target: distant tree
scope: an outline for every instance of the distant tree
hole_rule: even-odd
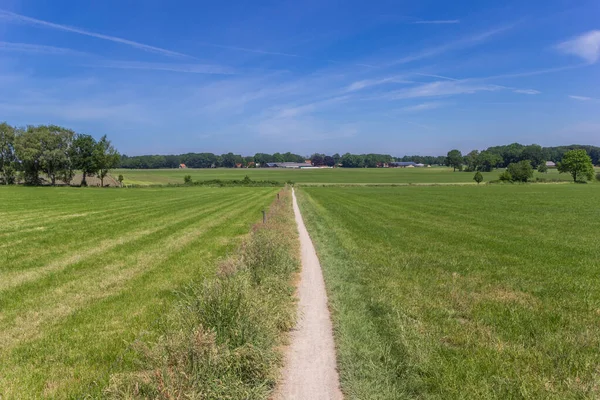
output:
[[[547,173],[548,169],[548,168],[545,163],[545,161],[543,161],[538,165],[537,170],[538,172],[543,173]]]
[[[73,167],[70,155],[72,144],[76,133],[71,130],[53,125],[48,126],[39,126],[35,128],[41,141],[42,149],[40,160],[41,169],[49,178],[53,187],[58,179],[62,180],[69,184],[73,176]]]
[[[573,176],[574,182],[581,181],[593,179],[594,171],[592,161],[585,150],[582,149],[578,150],[573,150],[566,152],[561,161],[557,166],[558,171],[561,173],[569,173]]]
[[[15,152],[15,129],[5,122],[0,124],[0,183],[7,185],[15,183],[15,178],[17,158]]]
[[[185,175],[184,178],[184,183],[186,184],[190,184],[192,183],[192,179],[191,175]]]
[[[516,163],[512,163],[508,165],[507,171],[511,176],[513,181],[523,182],[527,182],[531,178],[533,177],[533,169],[530,160],[523,160]]]
[[[104,187],[104,179],[108,174],[110,169],[114,168],[119,165],[120,156],[119,154],[105,135],[96,143],[93,153],[94,163],[101,180],[101,187]]]
[[[533,168],[537,168],[543,161],[544,156],[542,147],[533,143],[532,145],[525,146],[522,150],[521,155],[521,160],[529,160]]]
[[[466,163],[466,169],[464,169],[468,172],[472,172],[478,169],[479,161],[479,152],[478,150],[474,150],[469,153],[463,158],[465,165]]]
[[[121,174],[118,175],[118,180],[120,184],[121,188],[123,185],[124,176]]]
[[[502,158],[498,155],[486,150],[480,153],[477,160],[477,170],[484,172],[490,172],[500,164],[503,162]]]
[[[477,171],[474,176],[473,180],[477,182],[477,184],[480,184],[483,180],[483,174],[482,176],[481,172]]]
[[[331,157],[334,159],[335,165],[339,164],[341,159],[341,156],[337,153],[336,153]]]
[[[333,157],[331,156],[325,156],[324,159],[324,165],[331,167],[335,166],[335,161]]]
[[[455,149],[448,152],[447,155],[446,161],[446,165],[453,167],[454,171],[457,169],[461,170],[462,169],[463,159],[462,153],[458,150]]]
[[[310,158],[312,165],[316,166],[320,166],[325,165],[324,160],[325,156],[323,154],[315,153]]]
[[[87,186],[86,177],[97,172],[97,167],[95,162],[94,151],[96,147],[96,141],[92,136],[83,134],[78,134],[74,140],[71,150],[71,156],[74,168],[80,170],[82,173],[82,177],[81,186]]]

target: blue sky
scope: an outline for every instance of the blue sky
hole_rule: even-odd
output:
[[[553,145],[577,143],[600,145],[600,4],[597,0],[461,1],[363,1],[301,0],[204,2],[200,1],[34,1],[0,0],[0,119],[16,125],[55,123],[98,137],[106,133],[121,152],[132,155],[154,153],[164,154],[197,151],[242,153],[290,151],[306,155],[315,152],[378,152],[401,156],[407,154],[444,154],[453,147],[464,151],[513,142]]]

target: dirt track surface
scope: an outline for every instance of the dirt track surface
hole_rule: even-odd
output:
[[[333,400],[344,399],[339,386],[339,378],[336,368],[336,359],[332,328],[323,276],[317,255],[300,213],[295,194],[293,192],[293,206],[300,239],[301,247],[302,268],[298,290],[298,323],[291,336],[291,342],[286,354],[286,362],[282,380],[274,397],[279,400]]]

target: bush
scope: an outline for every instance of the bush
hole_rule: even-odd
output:
[[[474,176],[473,180],[477,182],[477,184],[480,184],[483,180],[483,174],[482,176],[481,172],[477,171]]]
[[[533,177],[533,169],[529,160],[523,160],[517,163],[513,163],[509,164],[507,170],[510,174],[512,178],[512,181],[526,182]]]
[[[190,184],[192,183],[192,179],[191,175],[185,175],[184,178],[184,183],[186,184]]]
[[[544,162],[543,162],[537,167],[537,171],[541,173],[547,173],[548,169],[548,168]]]
[[[506,170],[502,172],[499,177],[499,180],[503,182],[512,182],[513,179],[512,176],[508,170]]]

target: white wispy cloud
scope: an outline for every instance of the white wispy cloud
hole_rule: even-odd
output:
[[[22,43],[8,42],[0,41],[0,51],[4,51],[26,53],[35,54],[58,55],[89,55],[86,53],[77,51],[72,49],[50,46],[43,45]]]
[[[411,84],[416,82],[409,80],[403,79],[403,77],[394,76],[392,77],[388,77],[376,79],[368,79],[354,82],[346,87],[346,91],[351,92],[360,90],[371,87],[376,86],[382,85],[388,83]]]
[[[452,20],[421,20],[413,22],[413,24],[459,24],[460,22],[460,20],[456,19]]]
[[[412,106],[409,106],[401,108],[400,110],[404,112],[410,112],[408,113],[418,112],[435,109],[439,108],[445,105],[444,103],[438,102],[427,102],[429,103],[424,103]]]
[[[416,75],[421,76],[430,77],[448,80],[455,81],[459,81],[459,79],[452,78],[450,77],[432,74],[422,73],[413,73]]]
[[[542,92],[532,89],[516,89],[512,91],[515,93],[531,95],[536,95],[541,93]]]
[[[488,91],[488,92],[506,89],[505,87],[497,85],[481,84],[473,84],[466,81],[440,81],[424,84],[394,92],[390,92],[387,96],[391,99],[402,99],[428,97],[449,96],[463,94],[471,94],[482,91]]]
[[[600,58],[600,30],[592,30],[574,38],[563,42],[557,45],[557,49],[563,53],[575,55],[583,59],[590,64],[597,62]]]
[[[306,104],[300,106],[288,107],[281,109],[276,113],[275,118],[284,118],[295,117],[316,111],[318,111],[326,107],[342,103],[350,99],[350,96],[337,96],[335,97]]]
[[[160,63],[125,61],[110,61],[93,64],[88,66],[95,67],[121,69],[128,69],[151,70],[203,74],[209,74],[232,75],[237,72],[231,67],[217,65],[199,64],[182,64]]]
[[[55,23],[30,17],[4,10],[0,10],[0,19],[3,19],[14,22],[37,26],[74,33],[127,45],[144,51],[161,54],[166,56],[177,57],[195,58],[195,57],[182,53],[118,37],[94,32],[80,28]],[[266,55],[273,55],[289,57],[300,57],[299,55],[282,52],[277,52],[233,46],[202,42],[196,42],[197,45],[231,50]]]
[[[475,35],[467,37],[435,47],[424,50],[416,54],[407,56],[396,60],[390,63],[388,66],[403,64],[431,57],[450,51],[469,47],[481,43],[494,36],[511,29],[514,25],[509,25],[494,29]]]
[[[573,95],[569,95],[568,97],[575,100],[584,101],[589,101],[596,100],[590,97],[582,96]]]
[[[0,10],[0,18],[14,22],[43,27],[63,31],[75,33],[87,36],[105,40],[126,45],[145,51],[173,57],[191,57],[185,54],[145,44],[122,38],[103,34],[97,33],[82,29],[65,25],[58,24],[29,17],[8,11]]]

